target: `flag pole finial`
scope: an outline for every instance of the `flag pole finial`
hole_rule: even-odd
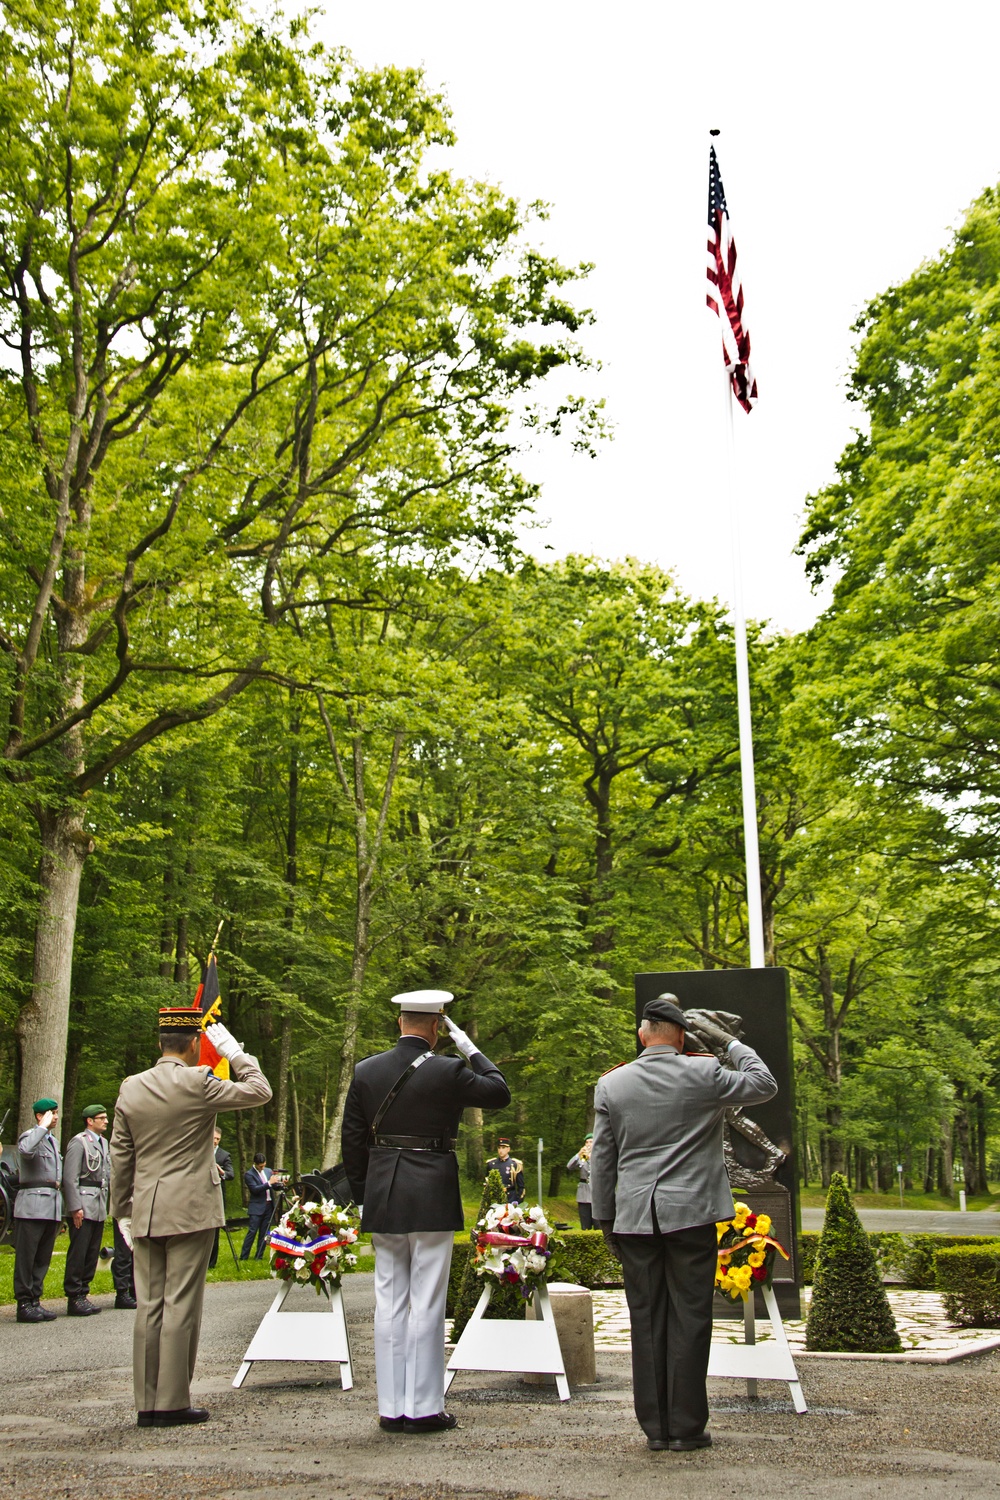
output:
[[[718,137],[721,133],[719,128],[710,128],[709,132],[712,137]]]

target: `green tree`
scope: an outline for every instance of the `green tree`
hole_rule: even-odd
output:
[[[21,354],[20,378],[6,380],[2,637],[8,660],[6,764],[41,830],[41,874],[32,995],[18,1016],[24,1102],[62,1079],[80,871],[96,830],[86,800],[123,762],[162,734],[213,715],[258,676],[267,653],[281,676],[284,636],[304,611],[385,607],[384,568],[416,576],[465,546],[508,548],[511,518],[530,496],[510,464],[515,446],[507,429],[514,403],[550,370],[577,357],[564,336],[582,323],[560,290],[574,273],[523,248],[524,212],[494,190],[425,171],[426,152],[451,140],[443,106],[411,71],[362,72],[311,47],[301,27],[285,35],[240,22],[236,1],[222,0],[200,19],[185,5],[37,6],[18,0],[3,38],[4,62],[5,337]]]

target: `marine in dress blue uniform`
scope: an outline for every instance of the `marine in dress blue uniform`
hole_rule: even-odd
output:
[[[400,1039],[394,1048],[358,1062],[347,1098],[342,1133],[342,1159],[355,1201],[363,1205],[362,1230],[371,1232],[376,1258],[375,1358],[380,1425],[385,1431],[414,1434],[454,1428],[456,1419],[444,1411],[444,1319],[454,1234],[464,1227],[455,1139],[463,1107],[504,1108],[512,1097],[502,1073],[445,1014],[443,1008],[453,997],[447,991],[419,991],[398,995]],[[435,1056],[433,1050],[443,1023],[462,1057]]]

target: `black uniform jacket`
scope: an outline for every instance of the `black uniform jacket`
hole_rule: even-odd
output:
[[[368,1058],[357,1064],[346,1102],[342,1133],[342,1158],[355,1200],[364,1204],[362,1230],[377,1233],[461,1230],[464,1224],[456,1153],[373,1147],[371,1124],[390,1089],[419,1054],[430,1049],[419,1036],[403,1036],[392,1050]],[[509,1105],[511,1095],[502,1073],[481,1053],[474,1053],[467,1066],[462,1057],[432,1056],[408,1080],[381,1121],[378,1134],[456,1137],[462,1110],[469,1105],[491,1110]]]

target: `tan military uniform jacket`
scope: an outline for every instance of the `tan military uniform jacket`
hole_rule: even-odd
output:
[[[171,1055],[162,1056],[153,1068],[124,1079],[116,1105],[111,1142],[111,1205],[113,1218],[130,1218],[133,1237],[184,1234],[223,1226],[224,1212],[215,1157],[214,1132],[217,1113],[261,1105],[270,1100],[272,1091],[255,1058],[239,1053],[231,1061],[232,1080],[219,1079],[206,1067],[189,1067]]]

